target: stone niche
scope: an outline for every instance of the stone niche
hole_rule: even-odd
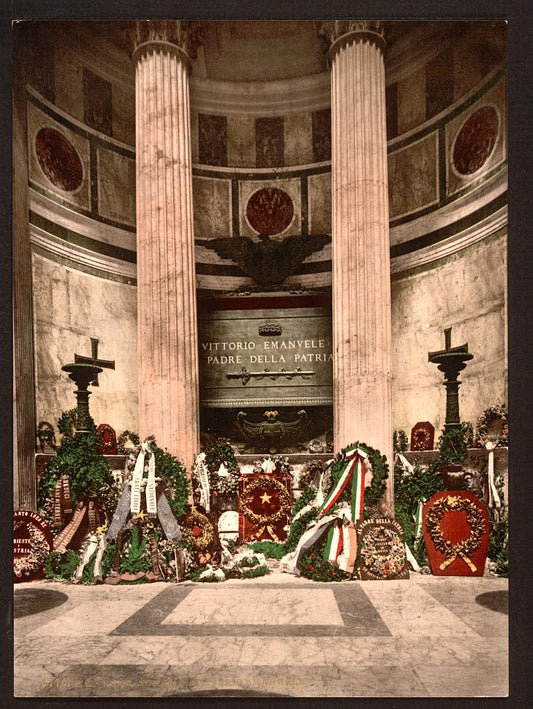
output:
[[[333,383],[332,378],[333,365],[330,297],[325,294],[294,295],[284,292],[258,295],[232,296],[202,299],[199,303],[199,341],[200,397],[202,412],[202,431],[206,444],[212,437],[223,436],[232,442],[239,453],[300,453],[305,452],[326,453],[331,445]]]

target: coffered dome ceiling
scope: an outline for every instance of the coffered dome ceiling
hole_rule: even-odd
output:
[[[235,21],[203,21],[203,43],[193,69],[193,77],[218,81],[249,82],[279,81],[316,75],[326,71],[325,42],[319,35],[320,20],[283,20],[259,21],[239,20]],[[428,54],[438,53],[442,47],[464,32],[474,32],[477,41],[486,45],[487,51],[502,53],[504,22],[495,22],[388,20],[386,24],[386,35],[389,45],[386,57],[386,67],[389,74],[400,72],[405,65],[426,61]],[[132,23],[125,21],[62,22],[86,37],[91,34],[91,44],[104,42],[125,55],[129,52],[127,32]]]

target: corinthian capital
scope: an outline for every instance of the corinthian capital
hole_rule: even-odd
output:
[[[135,22],[133,27],[129,34],[130,45],[132,50],[132,57],[135,62],[147,52],[162,51],[171,51],[176,53],[191,67],[194,59],[196,59],[198,47],[202,44],[201,24],[193,21],[169,20],[140,20]]]
[[[320,24],[319,34],[325,38],[329,46],[328,57],[331,60],[339,49],[351,42],[370,42],[376,45],[379,49],[384,50],[386,43],[384,36],[384,22],[380,20],[330,20]]]

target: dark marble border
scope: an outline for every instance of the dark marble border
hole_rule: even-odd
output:
[[[318,584],[312,586],[267,584],[253,587],[254,591],[269,589],[285,590],[292,589],[304,590],[310,593],[314,591],[328,589],[333,591],[344,625],[307,625],[205,624],[190,624],[161,625],[164,619],[193,591],[201,593],[211,585],[177,586],[165,589],[129,618],[112,631],[109,635],[138,636],[278,636],[282,637],[323,636],[355,637],[384,636],[390,637],[391,633],[360,586],[356,584],[341,586],[334,583],[328,584]],[[245,588],[237,587],[244,592]]]

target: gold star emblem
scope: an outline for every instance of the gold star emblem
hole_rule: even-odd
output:
[[[260,498],[264,505],[270,502],[271,496],[269,495],[265,492]]]
[[[146,516],[146,513],[143,511],[142,511],[138,513],[136,517],[137,519],[141,519],[141,520],[143,523]]]

